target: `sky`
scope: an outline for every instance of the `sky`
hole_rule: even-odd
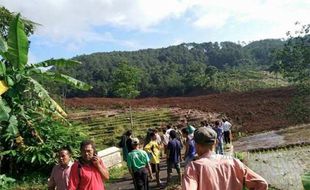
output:
[[[247,43],[258,40],[273,38],[286,38],[286,31],[296,31],[296,22],[303,24],[310,24],[310,0],[78,0],[0,0],[0,5],[5,7],[12,12],[19,12],[22,16],[40,24],[36,28],[35,32],[30,38],[29,62],[34,63],[53,58],[71,58],[78,55],[100,52],[123,51],[133,51],[141,49],[166,47],[183,43],[195,42],[196,43],[229,41],[239,43],[243,42]]]

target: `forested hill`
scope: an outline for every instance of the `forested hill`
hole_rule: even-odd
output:
[[[81,96],[115,97],[114,77],[113,73],[118,66],[122,63],[126,63],[130,66],[138,68],[140,79],[136,87],[141,97],[150,96],[175,96],[187,94],[196,89],[206,89],[217,90],[215,86],[221,79],[226,77],[225,81],[229,80],[224,72],[235,70],[266,70],[273,64],[273,52],[283,46],[284,42],[278,39],[270,39],[266,40],[256,41],[244,46],[231,42],[211,43],[185,43],[175,46],[171,46],[166,48],[150,49],[128,52],[120,52],[98,53],[74,57],[74,59],[83,63],[72,68],[58,69],[92,85],[93,89],[87,92],[83,92],[72,89],[68,87],[61,87],[66,93],[67,97]]]

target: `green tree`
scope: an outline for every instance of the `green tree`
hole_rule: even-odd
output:
[[[64,126],[68,126],[68,122],[64,117],[66,114],[62,109],[49,95],[45,88],[33,77],[38,76],[44,77],[47,80],[53,80],[72,85],[80,89],[87,90],[92,88],[85,83],[66,75],[49,71],[43,71],[41,67],[59,66],[79,64],[79,62],[61,59],[53,59],[34,64],[28,64],[28,52],[29,44],[23,22],[18,14],[11,22],[8,34],[6,41],[0,36],[0,54],[2,58],[0,61],[0,79],[1,83],[0,110],[0,147],[2,151],[0,155],[5,157],[4,161],[6,161],[10,167],[10,173],[14,172],[16,173],[30,165],[35,166],[50,164],[53,162],[53,154],[54,148],[58,147],[62,143],[72,143],[77,136],[76,132],[69,133],[68,129],[63,129]],[[60,133],[54,130],[56,129],[64,130]]]
[[[279,51],[277,56],[279,60],[278,65],[279,63],[280,70],[284,77],[288,78],[292,82],[303,85],[309,85],[310,79],[310,36],[309,32],[310,28],[310,24],[304,25],[300,31],[294,32],[299,35],[296,37],[291,36],[288,32],[289,38],[285,44],[283,49]]]
[[[123,63],[119,64],[115,71],[113,73],[114,82],[113,83],[113,91],[115,95],[115,96],[129,99],[134,98],[138,96],[140,92],[138,89],[138,85],[141,79],[141,72],[142,71],[137,68],[126,63]],[[129,107],[131,128],[132,127],[133,129],[133,122],[131,104]]]
[[[0,6],[0,32],[1,36],[5,39],[7,39],[8,35],[9,29],[10,24],[14,18],[14,14],[5,8]],[[23,20],[21,17],[21,19],[25,25],[25,31],[27,36],[30,36],[34,31],[36,25],[38,25],[38,24],[31,21],[27,19],[23,18]]]
[[[310,28],[310,24],[302,26],[301,30],[295,32],[297,35],[297,37],[292,36],[290,32],[288,32],[289,38],[284,46],[284,48],[277,53],[278,63],[278,68],[284,77],[285,77],[290,81],[297,85],[297,93],[290,106],[288,112],[292,119],[297,122],[305,122],[310,120],[310,33],[309,35]]]
[[[121,63],[115,70],[112,75],[114,80],[113,85],[113,91],[115,96],[125,98],[134,98],[138,96],[140,92],[138,89],[138,85],[141,79],[141,70],[136,67],[130,65],[126,63]]]

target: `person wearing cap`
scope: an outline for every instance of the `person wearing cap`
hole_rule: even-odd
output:
[[[215,131],[211,128],[201,127],[194,132],[194,139],[195,143],[196,151],[199,157],[197,160],[190,162],[185,170],[183,177],[182,184],[182,190],[207,190],[211,189],[216,190],[241,190],[244,186],[252,190],[268,190],[268,185],[265,179],[264,179],[246,166],[239,160],[230,156],[226,156],[215,154],[213,151],[215,147],[217,139],[217,135]]]
[[[190,125],[188,125],[187,128],[188,133],[190,134],[188,136],[191,140],[193,138],[193,134],[196,129],[194,126]]]
[[[150,174],[152,180],[154,179],[152,172],[150,164],[150,160],[148,154],[143,150],[139,149],[139,139],[137,138],[132,138],[132,146],[133,150],[128,154],[127,163],[128,169],[130,173],[132,176],[135,189],[136,190],[149,190],[148,174]]]
[[[196,152],[195,147],[194,143],[195,144],[193,139],[191,139],[188,137],[189,133],[187,129],[188,128],[183,128],[182,130],[182,134],[185,139],[186,139],[185,146],[185,155],[184,153],[185,166],[187,166],[187,164],[195,158]]]

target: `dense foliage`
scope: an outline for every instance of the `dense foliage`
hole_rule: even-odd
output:
[[[142,71],[141,80],[138,84],[138,91],[141,91],[140,96],[170,96],[183,95],[201,88],[217,90],[211,83],[222,80],[216,76],[224,76],[221,73],[227,72],[236,67],[251,68],[258,70],[268,69],[273,61],[273,51],[282,47],[284,42],[280,40],[271,40],[256,41],[244,46],[232,42],[210,43],[190,43],[173,46],[166,48],[141,50],[132,52],[121,52],[99,53],[78,56],[72,59],[82,62],[82,64],[75,67],[61,69],[61,71],[86,81],[94,87],[91,91],[85,92],[77,91],[70,88],[66,88],[66,93],[68,97],[77,96],[102,96],[115,97],[113,82],[114,78],[112,73],[117,69],[119,63],[125,62],[134,67],[138,68]],[[214,75],[219,72],[219,75]]]
[[[64,117],[66,114],[62,109],[49,95],[45,89],[35,78],[35,76],[49,80],[53,80],[65,83],[86,91],[90,86],[74,78],[59,73],[48,71],[43,71],[40,67],[58,66],[79,64],[79,62],[60,59],[55,60],[53,59],[32,65],[28,63],[28,54],[29,42],[26,35],[23,21],[20,18],[19,14],[12,19],[8,32],[7,40],[0,36],[0,54],[1,58],[0,63],[0,95],[0,159],[0,166],[1,172],[7,173],[15,177],[21,177],[23,173],[32,168],[41,169],[45,167],[49,167],[55,160],[54,152],[63,146],[67,145],[77,149],[79,143],[83,136],[77,129],[73,129]]]
[[[141,73],[141,71],[137,68],[129,65],[125,63],[121,63],[113,73],[112,72],[113,78],[113,92],[116,97],[129,98],[134,98],[139,95],[140,92],[137,90],[137,86],[141,79],[140,77]]]
[[[310,85],[310,28],[310,24],[308,25],[304,25],[301,30],[294,33],[299,35],[296,37],[290,35],[282,50],[278,52],[277,56],[279,61],[275,63],[279,66],[279,71],[287,78],[291,81],[301,85]]]
[[[296,84],[297,88],[296,95],[290,105],[288,112],[289,117],[297,123],[310,121],[310,24],[306,25],[302,25],[300,30],[294,32],[294,37],[289,31],[288,34],[289,38],[282,49],[277,53],[277,61],[272,67],[290,81]]]
[[[8,37],[9,26],[11,22],[14,18],[14,14],[5,8],[0,6],[0,32],[1,36],[5,39],[9,38]],[[20,19],[26,24],[25,25],[25,31],[27,36],[32,35],[34,31],[36,25],[38,25],[38,24],[31,21],[27,19],[23,18]]]

